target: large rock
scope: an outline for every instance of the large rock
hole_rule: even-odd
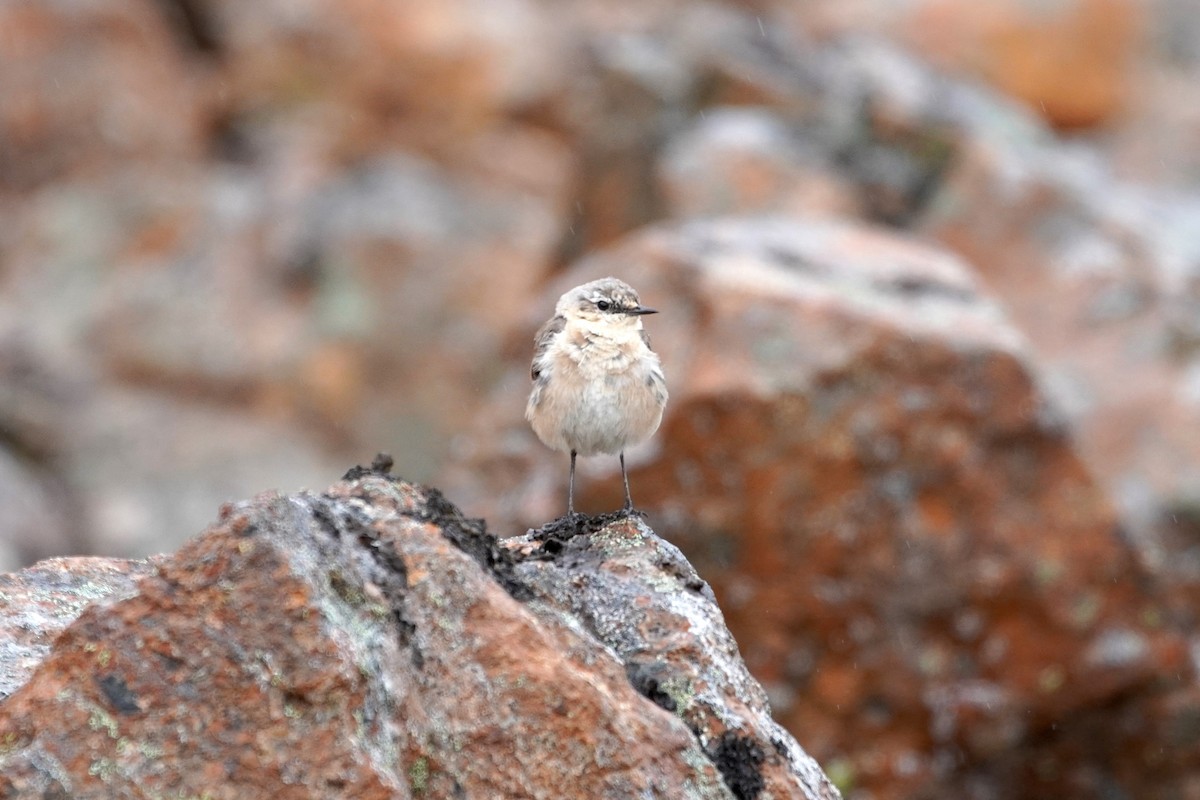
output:
[[[153,572],[157,560],[135,561],[90,557],[49,558],[18,572],[0,575],[0,702],[26,682],[34,670],[47,656],[57,635],[73,623],[88,606],[106,599],[119,600],[135,595],[137,579]]]
[[[1118,182],[1095,158],[1025,136],[1006,141],[968,140],[919,228],[972,260],[984,281],[1003,301],[1038,351],[1041,373],[1077,432],[1082,456],[1109,488],[1147,560],[1159,567],[1172,559],[1155,527],[1195,506],[1200,498],[1200,432],[1193,423],[1200,408],[1200,365],[1200,199],[1159,192]]]
[[[944,73],[983,80],[1009,96],[1020,100],[1055,126],[1070,130],[1112,124],[1127,107],[1139,70],[1146,29],[1153,18],[1168,16],[1163,3],[1140,3],[1129,0],[1061,0],[1052,3],[1000,0],[970,4],[953,0],[917,0],[901,3],[884,0],[846,3],[833,1],[787,10],[804,27],[821,37],[873,35],[890,39],[937,66]]]
[[[464,141],[493,132],[516,107],[535,101],[559,81],[561,30],[555,27],[553,15],[541,14],[533,0],[416,2],[399,7],[385,0],[319,1],[298,6],[285,0],[248,4],[227,0],[204,0],[188,4],[212,33],[213,46],[221,55],[221,95],[232,124],[253,127],[255,118],[316,113],[341,152],[362,155],[400,140],[416,148],[454,152]]]
[[[72,581],[58,589],[45,573],[55,568],[82,575],[91,565],[69,561],[34,568],[10,580],[12,586],[38,586],[52,599],[9,600],[26,616],[57,598],[66,609],[44,623],[51,629],[78,614],[35,668],[8,678],[17,688],[0,706],[0,796],[102,798],[147,794],[245,798],[564,797],[752,798],[762,796],[833,799],[838,796],[816,765],[770,717],[761,688],[748,676],[708,588],[675,549],[634,520],[612,521],[579,541],[500,543],[475,520],[467,520],[438,494],[387,476],[382,461],[375,470],[356,470],[324,494],[270,495],[224,508],[220,521],[131,587],[111,579],[91,596],[99,601],[82,610]],[[571,584],[619,582],[624,603],[608,602]],[[132,564],[128,579],[148,569]]]
[[[202,153],[203,123],[201,81],[176,47],[169,28],[151,0],[40,2],[33,0],[14,0],[0,4],[0,29],[5,33],[0,55],[0,196],[123,164],[188,160]]]
[[[993,93],[949,80],[899,50],[861,37],[831,46],[784,51],[773,61],[760,59],[760,82],[781,88],[755,108],[706,113],[670,141],[658,171],[670,212],[680,215],[719,212],[797,214],[795,194],[768,191],[796,174],[796,153],[803,153],[810,172],[809,189],[820,195],[825,175],[835,175],[837,192],[816,210],[829,211],[846,202],[872,218],[908,228],[964,256],[1030,342],[1031,368],[1077,437],[1079,454],[1107,491],[1147,566],[1177,582],[1183,595],[1195,597],[1196,554],[1187,542],[1200,494],[1200,440],[1194,420],[1200,407],[1200,248],[1200,202],[1194,193],[1143,187],[1117,176],[1093,149],[1057,140],[1035,114]],[[754,51],[749,41],[728,49],[744,58]],[[753,157],[770,140],[773,158]],[[803,75],[805,80],[784,81],[787,74]]]
[[[1164,723],[1156,705],[1191,674],[1183,638],[1162,626],[1168,609],[1124,541],[1112,508],[1076,452],[1063,418],[1037,386],[1026,344],[957,259],[943,251],[863,227],[813,219],[712,221],[654,229],[577,265],[546,295],[610,271],[631,281],[660,313],[647,326],[667,370],[672,396],[661,432],[632,462],[632,494],[662,532],[689,553],[712,583],[752,670],[766,685],[778,714],[848,786],[887,796],[948,796],[978,782],[1008,797],[995,776],[1013,770],[1027,775],[1023,796],[1047,795],[1077,784],[1128,788],[1136,766],[1125,738],[1073,723],[1119,703],[1148,727]],[[527,377],[501,392],[483,424],[499,428],[501,447],[464,450],[459,493],[466,507],[517,528],[561,512],[565,499],[566,459],[537,445],[520,418]],[[576,503],[588,511],[616,507],[621,500],[614,458],[590,460],[608,479],[581,481]],[[1170,762],[1175,780],[1186,771],[1187,758]],[[1176,695],[1181,708],[1196,710],[1194,699]]]
[[[851,217],[860,211],[854,189],[837,176],[832,164],[820,153],[801,145],[799,133],[779,116],[763,108],[724,107],[709,110],[669,141],[659,161],[658,177],[670,217],[687,218],[743,214],[826,214]]]
[[[837,796],[818,767],[773,720],[765,693],[743,664],[737,645],[719,614],[712,613],[715,602],[712,591],[675,546],[660,539],[642,522],[616,514],[589,521],[581,533],[569,519],[549,524],[537,532],[503,540],[503,546],[521,560],[515,574],[540,597],[582,622],[586,630],[615,652],[635,686],[658,705],[682,719],[714,761],[735,797],[832,797]],[[648,593],[646,575],[653,575]]]

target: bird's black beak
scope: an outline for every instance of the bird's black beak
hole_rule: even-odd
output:
[[[656,309],[639,306],[626,310],[625,313],[629,315],[645,315],[659,313]]]

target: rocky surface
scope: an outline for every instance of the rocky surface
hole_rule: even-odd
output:
[[[505,539],[502,545],[520,559],[516,574],[537,596],[580,621],[589,633],[614,651],[631,681],[643,695],[684,721],[716,764],[735,797],[830,797],[837,796],[819,768],[772,719],[766,694],[746,668],[734,640],[719,613],[714,613],[715,598],[710,588],[675,546],[657,537],[643,521],[617,514],[594,519],[580,532],[566,519],[523,536]]]
[[[1132,789],[1153,762],[1167,785],[1182,778],[1193,765],[1173,736],[1148,731],[1171,717],[1196,713],[1188,640],[1172,622],[1175,611],[1163,586],[1152,584],[1117,523],[1114,510],[1076,452],[1064,418],[1037,385],[1028,345],[957,259],[940,250],[862,227],[819,219],[719,220],[662,227],[583,262],[560,279],[564,287],[620,267],[642,277],[642,297],[663,310],[648,327],[671,372],[672,400],[663,428],[630,472],[634,496],[663,534],[690,554],[718,594],[752,671],[765,683],[779,718],[798,732],[850,796],[955,796],[978,784],[1007,797],[997,775],[1021,773],[1023,796]],[[465,473],[492,475],[494,481],[473,494],[462,478],[464,506],[496,519],[500,527],[530,525],[562,508],[566,465],[527,433],[514,397],[528,382],[499,395],[483,424],[500,428],[504,447],[464,455]],[[621,489],[614,458],[584,462],[608,477],[577,486],[577,507],[593,511],[619,506]],[[1118,708],[1130,727],[1118,733],[1078,722]],[[1129,747],[1143,735],[1156,736],[1164,756]]]
[[[106,600],[119,600],[135,595],[137,579],[153,572],[157,560],[137,561],[88,557],[49,558],[19,572],[0,575],[0,701],[25,683],[36,666],[46,658],[57,635],[73,623],[88,606]]]
[[[831,214],[914,228],[979,263],[987,285],[1011,306],[1081,439],[1084,458],[1103,479],[1148,557],[1167,562],[1180,517],[1191,520],[1199,443],[1178,432],[1196,409],[1194,199],[1189,87],[1200,86],[1188,14],[1178,1],[1072,0],[1042,9],[1023,3],[885,2],[548,4],[535,1],[416,3],[400,16],[385,2],[246,5],[207,0],[39,3],[6,3],[0,122],[0,253],[0,384],[25,384],[32,364],[36,396],[52,425],[39,428],[0,391],[0,443],[21,468],[4,471],[6,484],[64,498],[65,513],[30,505],[12,527],[46,529],[52,550],[17,532],[6,548],[11,566],[48,554],[88,549],[134,556],[162,550],[159,531],[194,529],[214,500],[251,492],[267,478],[300,487],[381,441],[406,454],[408,474],[430,477],[448,460],[455,431],[506,371],[522,369],[513,337],[533,296],[556,268],[651,221],[729,213]],[[174,421],[181,482],[142,476],[152,492],[130,497],[120,480],[135,451],[156,444],[158,426],[139,427],[138,408],[159,403]],[[1037,117],[1064,128],[1106,125],[1115,171],[1089,167]],[[285,475],[240,430],[284,431],[293,448]],[[1127,184],[1130,173],[1169,183],[1177,194]],[[974,77],[1025,102],[1023,108],[959,77]],[[219,466],[232,460],[249,466],[230,482]],[[224,451],[221,460],[189,457],[207,444]],[[167,508],[183,509],[184,525],[162,518]],[[222,419],[219,432],[203,430],[209,413]]]
[[[5,652],[24,647],[31,632],[54,644],[5,673],[8,696],[0,704],[0,797],[168,796],[327,798],[487,797],[706,798],[837,798],[838,793],[790,735],[772,721],[764,693],[745,668],[709,589],[678,551],[636,520],[612,521],[571,540],[498,542],[478,520],[467,520],[436,492],[393,479],[381,461],[372,469],[357,469],[324,494],[270,495],[226,507],[214,527],[155,564],[67,559],[44,563],[4,579],[4,601],[14,623],[0,631]]]
[[[443,473],[468,508],[515,532],[561,513],[565,460],[541,450],[521,423],[531,335],[564,285],[594,266],[627,278],[665,310],[651,325],[674,396],[662,435],[632,457],[635,494],[713,583],[748,659],[788,724],[856,796],[1096,794],[1159,798],[1195,795],[1194,666],[1178,654],[1197,651],[1200,364],[1200,29],[1192,0],[1010,0],[612,1],[230,2],[226,0],[8,0],[0,14],[0,572],[63,552],[136,556],[173,549],[222,502],[267,487],[322,486],[338,466],[385,447],[404,454],[403,473],[423,480]],[[586,502],[598,510],[617,504],[612,459],[585,463]],[[1012,615],[979,611],[992,590],[1011,598]],[[1080,687],[1078,652],[1107,677]],[[836,572],[785,583],[809,561]],[[945,663],[960,664],[980,682],[948,681]],[[1093,625],[1064,635],[1056,626],[1078,614]],[[800,621],[820,617],[847,627],[809,631]],[[893,627],[914,639],[880,643]],[[732,228],[717,215],[756,217]],[[945,249],[916,248],[897,231]],[[741,449],[764,461],[738,465]]]
[[[1065,129],[1089,128],[1118,119],[1130,103],[1139,57],[1144,58],[1146,27],[1163,12],[1165,4],[1143,3],[1126,0],[1065,0],[1053,3],[1030,3],[1019,0],[995,0],[985,4],[957,2],[953,0],[916,0],[904,3],[874,1],[841,3],[818,0],[819,8],[795,15],[801,23],[825,36],[870,31],[898,42],[947,73],[970,76],[985,82],[1034,109],[1057,127]]]

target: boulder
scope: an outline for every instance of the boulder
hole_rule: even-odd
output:
[[[5,45],[0,52],[0,175],[0,202],[10,193],[20,194],[50,182],[68,180],[115,167],[193,159],[202,153],[204,132],[202,81],[176,46],[168,25],[151,0],[77,1],[58,3],[16,0],[0,5],[0,30],[4,31]]]
[[[46,603],[59,610],[39,626],[42,644],[62,629],[40,661],[6,677],[12,693],[0,703],[0,797],[53,796],[104,798],[140,794],[242,798],[564,797],[824,798],[840,796],[809,756],[771,719],[761,687],[749,677],[708,587],[678,552],[636,519],[597,520],[596,531],[547,541],[500,542],[439,494],[388,475],[389,459],[353,471],[324,493],[270,494],[222,508],[220,520],[177,552],[152,564],[50,563],[7,579],[10,586],[42,588],[9,597],[10,610],[30,618]],[[3,628],[5,650],[20,646],[21,631]],[[581,587],[589,586],[621,587],[607,599]],[[91,604],[78,603],[80,585],[94,585]],[[53,580],[58,572],[86,580]]]
[[[1125,540],[1112,506],[1078,454],[1064,417],[1039,386],[1028,346],[960,260],[944,251],[875,229],[825,219],[722,219],[658,227],[577,264],[547,291],[544,307],[564,288],[609,273],[628,279],[660,313],[646,324],[666,369],[671,398],[661,431],[630,459],[633,500],[649,511],[654,528],[683,549],[712,584],[752,671],[764,684],[780,717],[838,777],[840,787],[892,796],[949,796],[1008,769],[1029,774],[1024,796],[1048,795],[1100,770],[1096,785],[1129,785],[1128,739],[1071,722],[1121,702],[1144,720],[1160,719],[1152,708],[1192,675],[1185,638],[1164,623],[1171,607]],[[527,376],[500,391],[482,421],[493,433],[463,446],[461,466],[445,477],[468,510],[488,515],[501,530],[534,525],[565,507],[566,458],[539,445],[521,418]],[[584,459],[575,507],[592,512],[619,507],[622,491],[615,458]]]

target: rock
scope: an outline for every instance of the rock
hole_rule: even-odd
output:
[[[796,214],[794,198],[764,190],[751,199],[746,186],[787,186],[793,169],[787,154],[838,166],[837,181],[850,205],[870,218],[909,229],[939,242],[968,259],[990,291],[1011,310],[1014,323],[1028,338],[1038,379],[1078,438],[1080,456],[1103,483],[1143,561],[1192,595],[1197,559],[1174,533],[1180,519],[1189,520],[1200,496],[1200,441],[1195,424],[1200,388],[1200,254],[1196,247],[1200,202],[1193,191],[1161,191],[1120,180],[1092,148],[1058,141],[1036,115],[999,95],[950,80],[884,42],[861,36],[825,46],[771,51],[779,31],[769,19],[754,41],[742,25],[702,63],[724,66],[719,84],[732,94],[739,75],[773,91],[758,98],[763,106],[698,116],[670,141],[660,165],[663,195],[672,214],[708,214],[724,208],[742,213]],[[722,152],[754,152],[759,141],[770,141],[774,157],[740,162],[722,159]]]
[[[214,505],[273,481],[281,488],[305,487],[371,439],[405,447],[410,472],[427,476],[443,458],[449,434],[491,379],[510,319],[522,312],[557,237],[554,209],[562,200],[554,177],[566,168],[559,148],[543,137],[510,130],[494,134],[513,156],[509,163],[472,178],[416,156],[380,156],[353,173],[330,175],[311,165],[325,156],[302,136],[284,137],[257,174],[221,166],[210,174],[141,172],[44,188],[0,234],[12,246],[0,282],[0,317],[28,321],[0,327],[0,419],[37,453],[58,506],[72,513],[66,527],[75,540],[47,535],[13,553],[18,564],[59,552],[97,552],[136,556],[175,546],[162,532],[196,530]],[[95,264],[112,265],[99,279]]]
[[[617,654],[633,684],[644,695],[685,722],[715,763],[735,797],[837,797],[822,771],[772,719],[766,695],[749,673],[719,612],[712,591],[675,546],[659,538],[640,520],[612,515],[617,520],[578,534],[568,526],[547,526],[538,532],[503,540],[502,545],[521,560],[515,571],[519,579],[556,608],[581,621],[588,632]]]
[[[1183,637],[1159,622],[1169,600],[1146,579],[1121,534],[1112,508],[1075,450],[1063,417],[1037,386],[1027,345],[958,260],[946,252],[847,222],[733,219],[659,227],[578,264],[547,290],[547,300],[567,286],[610,272],[627,278],[660,313],[647,327],[665,365],[672,396],[661,431],[631,463],[632,494],[660,531],[686,551],[712,584],[751,669],[766,687],[777,713],[841,779],[841,786],[889,796],[952,796],[1006,767],[1030,772],[1027,795],[1047,795],[1105,764],[1123,763],[1124,739],[1093,747],[1095,736],[1070,721],[1125,698],[1145,713],[1191,674]],[[464,449],[460,476],[490,476],[486,484],[447,477],[472,513],[486,513],[504,531],[562,512],[566,462],[538,445],[520,417],[527,377],[498,394],[483,424],[502,431],[497,449]],[[590,511],[619,506],[621,493],[615,459],[593,459],[609,479],[580,481],[576,506]],[[1051,729],[1057,777],[1031,775]],[[1072,747],[1086,741],[1092,749],[1082,758]]]
[[[786,123],[777,131],[840,168],[839,176],[868,217],[903,227],[946,245],[974,266],[985,285],[1006,305],[1037,357],[1031,366],[1078,437],[1080,454],[1105,485],[1142,557],[1155,571],[1180,573],[1189,585],[1195,559],[1175,545],[1172,530],[1200,498],[1200,442],[1196,437],[1200,302],[1200,261],[1194,232],[1200,227],[1200,203],[1190,185],[1172,191],[1137,185],[1116,175],[1094,147],[1058,141],[1036,115],[995,94],[953,81],[886,43],[866,37],[856,37],[777,59],[806,80],[786,84],[777,76],[769,85],[790,87],[773,100],[771,116]],[[704,191],[713,196],[737,197],[737,176],[710,169]],[[1188,169],[1172,159],[1160,167],[1180,178]],[[1152,152],[1191,154],[1194,148],[1163,145]],[[776,214],[792,210],[777,198],[766,205]],[[1170,80],[1189,83],[1186,72]]]
[[[389,440],[404,448],[413,462],[404,467],[427,475],[442,460],[447,439],[476,403],[478,388],[490,385],[511,323],[523,315],[557,240],[556,222],[564,186],[522,185],[515,174],[495,180],[451,171],[427,160],[396,153],[367,162],[362,168],[322,187],[305,204],[295,248],[315,265],[318,273],[317,321],[349,342],[363,363],[360,382],[351,392],[357,402],[349,419],[365,441]],[[550,160],[532,173],[565,175],[565,162],[556,161],[559,151],[540,138],[509,137],[514,159]],[[346,413],[330,419],[345,425]]]
[[[0,546],[0,570],[16,570],[20,565],[72,548],[71,521],[61,502],[55,502],[56,494],[61,501],[61,486],[36,465],[5,448],[0,447],[0,528],[4,533]]]
[[[574,257],[661,219],[728,213],[780,214],[797,230],[770,241],[790,274],[816,262],[827,275],[798,293],[820,328],[787,317],[795,288],[736,244],[717,281],[696,283],[691,249],[648,236],[599,269],[653,273],[641,248],[659,241],[664,282],[646,286],[670,309],[651,323],[683,415],[632,459],[635,499],[650,501],[713,581],[773,701],[846,786],[885,796],[920,784],[948,794],[1073,792],[1195,794],[1195,698],[1174,646],[1194,639],[1200,595],[1200,443],[1195,422],[1200,395],[1196,16],[1190,0],[954,3],[862,0],[781,4],[646,0],[559,4],[520,0],[396,4],[382,0],[235,3],[228,0],[12,0],[0,9],[0,490],[5,535],[0,560],[103,547],[144,554],[201,525],[216,502],[264,485],[300,486],[380,440],[405,453],[405,473],[426,477],[453,448],[467,501],[513,533],[562,513],[565,458],[544,452],[522,424],[529,339]],[[1123,578],[1070,607],[1095,625],[1037,661],[972,597],[943,621],[920,616],[963,588],[928,567],[944,550],[898,533],[890,556],[825,539],[811,565],[898,574],[870,609],[838,600],[849,577],[823,575],[795,610],[773,620],[774,597],[792,597],[762,547],[741,547],[741,530],[778,533],[780,508],[801,520],[817,505],[827,539],[944,529],[945,549],[977,566],[960,529],[987,518],[980,549],[1029,536],[1036,524],[1078,535],[995,557],[1002,594],[1033,569],[1022,613],[1063,615],[1039,587],[1057,569],[1044,548],[1091,548],[1062,580],[1088,587],[1106,558],[1146,583],[1135,592]],[[796,477],[773,461],[739,470],[704,461],[743,414],[754,447],[811,445],[816,465]],[[834,212],[910,231],[965,256],[978,281],[866,229],[818,235],[809,214]],[[918,618],[896,629],[934,637],[905,642],[920,678],[878,657],[880,632],[908,613]],[[937,665],[977,663],[973,636],[996,662],[1037,669],[1037,677],[976,673],[943,681]],[[611,508],[617,495],[612,458],[582,465],[591,508]],[[796,644],[787,638],[803,613],[836,622]],[[1022,506],[1018,467],[1024,459],[1047,486]],[[706,395],[746,381],[757,394],[728,408]],[[1139,565],[1113,555],[1111,506]],[[1105,127],[1089,140],[1059,141],[1046,121],[1065,129]],[[799,504],[789,492],[802,478],[829,500]],[[843,729],[838,704],[877,726]],[[1008,309],[1011,327],[981,298],[981,285]],[[1153,667],[1167,678],[1153,696],[1142,677]],[[725,504],[744,489],[754,506]],[[768,599],[750,580],[767,573]]]
[[[1127,101],[1133,58],[1146,17],[1142,4],[1125,0],[1072,0],[1049,7],[1038,7],[1016,0],[984,5],[952,3],[947,0],[930,0],[919,5],[909,20],[906,38],[915,50],[937,63],[978,75],[1009,96],[1020,99],[1058,128],[1096,127],[1115,118]]]
[[[1194,378],[1200,371],[1200,252],[1195,231],[1200,230],[1200,199],[1157,192],[1119,182],[1088,153],[1025,138],[966,142],[919,228],[922,232],[943,242],[975,263],[984,282],[1002,299],[1039,354],[1039,373],[1077,432],[1081,455],[1110,491],[1144,559],[1164,575],[1174,570],[1164,523],[1200,498],[1200,432],[1193,423],[1200,406]]]
[[[208,414],[240,421],[177,434],[180,440],[200,441],[261,478],[303,485],[308,465],[332,455],[340,463],[370,442],[386,441],[410,455],[412,473],[428,475],[443,456],[445,435],[494,374],[495,355],[512,316],[540,280],[560,237],[572,158],[555,135],[512,116],[556,82],[556,47],[527,47],[534,26],[553,33],[529,2],[417,4],[399,15],[394,4],[377,2],[282,4],[125,0],[110,5],[74,0],[49,6],[17,1],[0,10],[6,44],[0,57],[0,173],[24,194],[0,193],[0,320],[0,350],[19,335],[37,368],[65,381],[75,402],[16,414],[15,439],[52,438],[51,483],[62,495],[99,494],[63,504],[81,512],[70,524],[75,535],[104,534],[54,551],[142,553],[164,546],[146,542],[146,530],[192,530],[213,502],[124,503],[120,458],[96,459],[95,439],[75,440],[62,432],[90,428],[113,394],[155,394],[189,423]],[[285,472],[263,466],[239,422],[292,429]],[[119,451],[154,449],[159,432],[126,425]],[[183,486],[230,484],[220,477],[188,475]]]
[[[28,680],[36,667],[47,657],[56,637],[73,622],[90,605],[108,600],[117,601],[135,595],[137,579],[153,572],[156,561],[135,561],[90,557],[49,558],[18,572],[0,575],[0,702]]]
[[[63,421],[79,410],[73,382],[49,371],[21,341],[21,333],[4,331],[0,325],[0,532],[0,572],[12,571],[25,564],[61,553],[84,549],[78,497],[66,484],[59,469],[64,449]]]
[[[832,164],[800,145],[797,134],[780,117],[765,109],[739,108],[718,108],[702,112],[702,116],[668,143],[659,162],[659,173],[670,216],[681,218],[760,213],[826,214],[850,217],[858,213],[856,194],[836,174]]]
[[[256,491],[260,476],[269,474],[279,490],[292,490],[314,485],[335,468],[314,431],[297,432],[283,416],[209,403],[181,402],[156,391],[95,386],[86,411],[70,420],[71,446],[57,464],[71,500],[78,503],[90,546],[107,551],[140,556],[176,549],[183,541],[188,525],[203,525],[217,506]]]
[[[86,0],[50,4],[27,0],[15,0],[0,7],[0,28],[6,42],[0,54],[0,193],[27,191],[42,184],[116,166],[194,158],[201,152],[202,126],[200,83],[176,48],[165,21],[150,0],[118,0],[109,3]]]
[[[761,689],[746,673],[711,595],[682,558],[644,526],[627,521],[603,525],[591,540],[623,544],[620,554],[569,543],[556,554],[528,542],[502,545],[476,520],[466,519],[438,493],[387,476],[390,459],[352,473],[324,494],[269,495],[223,508],[220,521],[130,588],[114,588],[108,601],[91,605],[61,633],[36,669],[0,706],[0,797],[64,793],[80,798],[151,794],[301,798],[504,797],[562,797],[566,778],[574,795],[592,797],[753,798],[767,787],[787,787],[789,797],[836,798],[838,794],[792,738],[770,720]],[[618,581],[631,605],[601,604],[593,594],[572,592],[557,580],[568,573],[576,580]],[[643,604],[665,628],[638,633]],[[664,691],[680,690],[675,713],[664,708]],[[615,633],[623,647],[615,651],[604,637]]]
[[[409,4],[401,14],[393,4],[374,0],[335,3],[322,0],[299,8],[285,1],[249,5],[228,0],[206,0],[191,4],[209,29],[222,62],[220,96],[232,127],[253,127],[263,118],[287,119],[317,111],[338,152],[357,158],[403,142],[409,149],[454,153],[462,143],[489,134],[516,108],[533,103],[557,85],[561,55],[553,15],[543,14],[531,0],[424,2]]]
[[[1145,29],[1155,19],[1166,16],[1163,3],[1143,4],[1126,0],[1066,0],[1049,4],[1004,0],[975,4],[941,0],[920,0],[912,3],[864,2],[816,4],[829,7],[791,12],[803,27],[823,38],[866,36],[891,39],[935,66],[944,74],[981,79],[1005,94],[1021,101],[1056,127],[1066,129],[1091,128],[1113,123],[1126,108],[1138,73],[1140,50],[1146,45]]]
[[[1132,88],[1123,114],[1108,124],[1096,145],[1102,149],[1105,159],[1124,180],[1191,194],[1196,191],[1196,177],[1200,172],[1197,143],[1197,109],[1200,105],[1200,22],[1190,0],[1156,0],[1144,24],[1137,60],[1132,71]]]

